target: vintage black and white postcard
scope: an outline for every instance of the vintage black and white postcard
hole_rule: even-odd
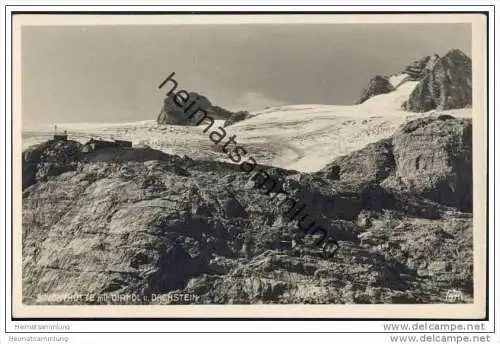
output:
[[[13,213],[13,314],[18,317],[305,318],[481,318],[486,313],[486,115],[485,17],[478,14],[265,15],[223,14],[108,15],[104,14],[20,15],[13,16]]]

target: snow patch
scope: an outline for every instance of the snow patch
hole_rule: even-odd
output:
[[[402,73],[391,76],[389,79],[389,81],[394,88],[398,88],[402,83],[408,80],[409,76],[409,75],[405,73]]]

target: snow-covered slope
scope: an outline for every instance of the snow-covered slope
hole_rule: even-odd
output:
[[[362,104],[349,106],[327,105],[296,105],[276,107],[255,113],[253,117],[237,123],[226,128],[227,136],[236,135],[236,142],[247,150],[249,156],[253,156],[258,163],[302,171],[317,171],[335,158],[360,148],[371,142],[390,136],[399,125],[406,121],[426,114],[414,114],[402,110],[401,105],[407,98],[416,85],[417,81],[405,81],[405,75],[392,76],[390,82],[397,87],[393,92],[372,97]],[[194,158],[213,159],[231,161],[212,142],[207,133],[203,133],[204,126],[188,126],[158,125],[152,120],[132,123],[92,124],[58,124],[59,128],[67,130],[70,138],[84,142],[93,137],[124,139],[131,140],[136,145],[145,144],[172,154],[187,155]],[[26,128],[23,132],[23,148],[45,140],[52,135],[52,126],[41,128]],[[446,110],[445,113],[460,117],[471,117],[471,109]],[[217,125],[222,126],[222,121],[217,121]]]
[[[390,78],[389,76],[389,81],[394,88],[398,88],[398,86],[399,86],[408,79],[411,77],[408,74],[404,73],[399,73],[394,75],[393,74]]]
[[[390,136],[399,125],[408,120],[423,115],[409,113],[401,110],[400,105],[408,96],[418,82],[406,82],[393,92],[372,97],[362,104],[353,106],[315,105],[285,106],[269,110],[261,114],[227,128],[249,147],[261,147],[278,153],[265,162],[273,165],[303,171],[316,171],[320,169],[336,157],[360,148],[371,142]],[[457,111],[446,111],[446,113],[458,116],[470,116],[470,108]]]

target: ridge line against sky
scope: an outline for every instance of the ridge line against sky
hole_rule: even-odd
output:
[[[125,122],[157,119],[165,95],[156,87],[172,69],[178,71],[186,88],[207,96],[213,104],[233,110],[256,110],[271,106],[302,104],[332,104],[345,105],[355,103],[371,77],[377,74],[386,75],[396,73],[418,58],[435,53],[442,55],[451,49],[456,48],[471,56],[471,25],[467,24],[263,24],[246,25],[229,25],[123,26],[45,26],[41,27],[27,26],[22,28],[22,91],[23,127],[41,124],[79,122]]]

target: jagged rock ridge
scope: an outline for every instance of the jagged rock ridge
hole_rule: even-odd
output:
[[[420,80],[424,76],[425,76],[428,71],[432,70],[432,69],[436,62],[439,58],[439,55],[435,54],[431,56],[426,56],[413,62],[409,65],[404,68],[403,72],[409,75],[412,80]]]
[[[424,69],[421,74],[419,83],[410,95],[408,100],[401,106],[406,110],[414,112],[425,112],[434,109],[443,110],[468,107],[472,105],[472,66],[471,59],[459,50],[455,50],[450,51],[441,58],[436,57],[431,66]]]
[[[441,110],[469,107],[472,105],[472,63],[470,58],[461,51],[454,48],[441,57],[436,54],[430,56],[426,56],[411,63],[400,73],[408,76],[407,81],[418,81],[418,83],[409,96],[401,105],[404,110],[415,112],[426,112],[434,109]],[[358,103],[363,103],[368,99],[379,94],[391,92],[395,88],[390,84],[389,77],[377,76],[370,81],[368,88],[364,91]]]

